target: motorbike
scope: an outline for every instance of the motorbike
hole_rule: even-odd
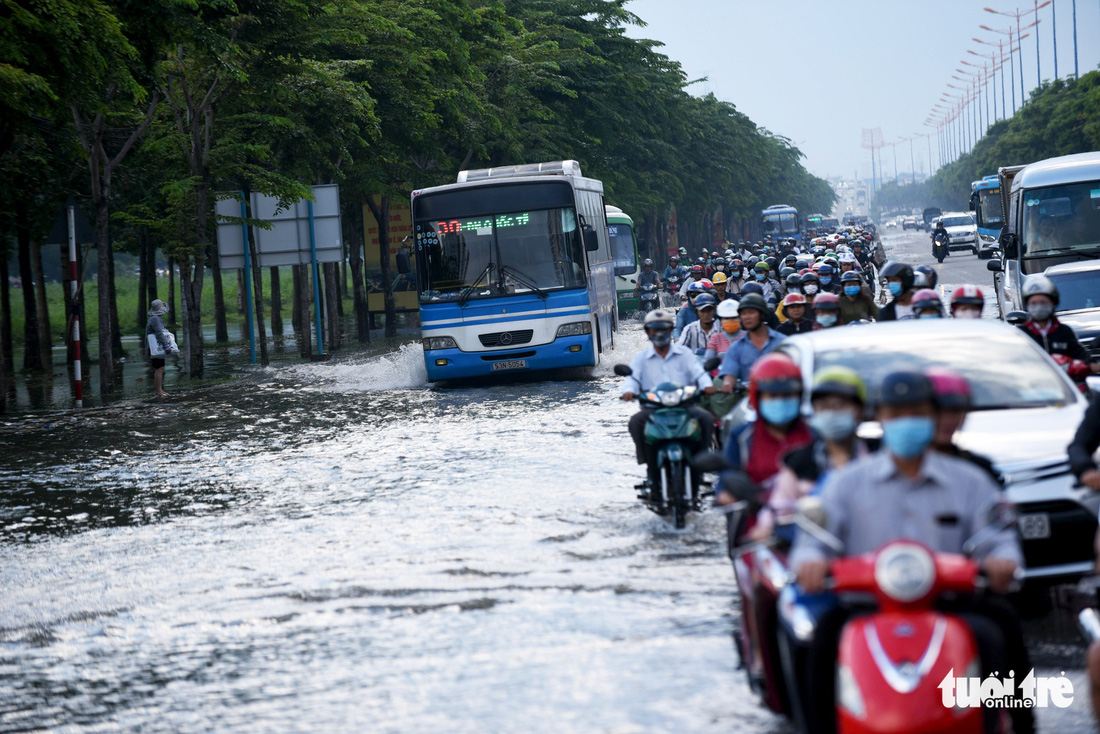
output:
[[[949,253],[949,248],[945,236],[941,235],[933,236],[932,245],[932,249],[933,255],[939,263],[942,263]]]
[[[639,297],[639,308],[642,314],[646,314],[659,307],[658,298],[658,286],[655,284],[646,284],[639,287],[640,294]]]
[[[1078,360],[1062,354],[1056,354],[1051,356],[1055,361],[1067,374],[1074,382],[1080,391],[1087,394],[1088,390],[1086,379],[1092,374],[1088,364],[1082,360]]]
[[[743,618],[737,647],[751,687],[769,709],[789,717],[804,732],[811,713],[802,707],[811,681],[807,661],[816,619],[835,603],[855,611],[841,632],[837,654],[836,701],[837,728],[841,734],[925,732],[985,732],[983,708],[943,707],[941,683],[947,676],[979,677],[977,641],[963,618],[937,610],[936,605],[944,597],[973,594],[985,585],[977,564],[964,555],[937,553],[915,540],[892,540],[871,553],[831,561],[827,594],[805,595],[790,581],[783,537],[748,543],[742,540],[759,503],[761,488],[739,472],[722,473],[722,488],[741,500],[731,507],[738,516],[738,534],[731,533],[731,555],[742,600]],[[844,549],[840,541],[824,530],[825,512],[816,496],[801,499],[794,517],[778,521],[814,535],[839,554]],[[964,546],[969,554],[991,540],[996,531],[1015,522],[1009,517],[980,531]],[[720,471],[725,458],[706,453],[696,460],[703,471]],[[1007,714],[1001,711],[996,728],[1008,728]]]
[[[710,486],[703,483],[701,472],[694,467],[694,457],[703,435],[698,420],[686,409],[701,399],[704,393],[695,386],[683,386],[672,383],[663,383],[650,390],[640,393],[637,398],[641,407],[653,410],[645,426],[645,441],[654,447],[659,481],[655,486],[649,487],[645,482],[634,487],[640,490],[639,497],[648,509],[662,516],[669,516],[676,529],[685,528],[687,513],[701,510],[701,502]],[[631,367],[624,365],[615,365],[615,375],[626,377],[632,374]]]

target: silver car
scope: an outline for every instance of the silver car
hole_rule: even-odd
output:
[[[973,410],[955,439],[961,447],[989,458],[1005,480],[1008,497],[1017,507],[1028,580],[1062,580],[1090,573],[1093,567],[1093,546],[1100,495],[1078,485],[1068,466],[1067,448],[1088,404],[1082,394],[1046,353],[1016,328],[995,320],[940,320],[906,321],[834,328],[789,337],[777,348],[800,365],[805,382],[804,413],[810,413],[809,389],[815,370],[834,365],[850,366],[863,376],[872,391],[887,373],[900,369],[922,369],[933,366],[951,368],[969,379],[973,393]],[[859,435],[870,438],[882,435],[877,421],[863,423]],[[735,423],[745,419],[748,408],[744,402],[728,418]]]

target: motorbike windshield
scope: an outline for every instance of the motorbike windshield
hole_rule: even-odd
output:
[[[548,290],[586,287],[585,262],[574,209],[559,208],[539,211],[519,212],[444,221],[419,221],[418,239],[422,277],[421,302],[480,299],[530,293],[544,294]]]
[[[1023,193],[1024,200],[1021,242],[1025,274],[1041,272],[1052,265],[1086,259],[1100,258],[1100,182],[1086,182],[1029,190]]]
[[[1048,407],[1067,404],[1075,399],[1072,390],[1044,357],[1028,342],[1012,335],[992,336],[979,340],[938,336],[920,336],[913,334],[885,340],[881,337],[873,343],[820,352],[815,357],[815,369],[837,365],[849,367],[857,371],[868,385],[879,384],[886,375],[900,368],[922,371],[930,367],[946,367],[966,377],[973,393],[972,410]]]
[[[637,259],[634,241],[633,229],[631,225],[623,223],[609,224],[608,229],[614,263],[614,275],[630,275],[637,271]]]

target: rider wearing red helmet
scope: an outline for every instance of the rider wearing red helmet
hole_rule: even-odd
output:
[[[951,314],[953,318],[976,319],[981,317],[984,306],[984,294],[976,285],[969,284],[960,286],[953,292],[951,300]]]
[[[778,331],[788,336],[800,333],[805,333],[813,330],[815,321],[808,315],[809,307],[808,300],[802,293],[794,292],[787,295],[783,300],[780,307],[786,320],[780,324]]]
[[[814,309],[815,313],[814,318],[815,324],[814,329],[818,330],[836,327],[839,323],[840,301],[839,297],[835,294],[830,292],[823,292],[816,296],[814,300]]]

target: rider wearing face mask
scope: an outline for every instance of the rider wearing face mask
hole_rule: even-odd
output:
[[[672,343],[673,312],[663,309],[656,309],[646,314],[644,327],[651,346],[639,353],[631,363],[632,375],[625,379],[621,391],[621,400],[632,402],[641,391],[648,391],[665,382],[681,385],[694,385],[710,396],[716,391],[693,351]],[[635,443],[638,464],[647,463],[650,486],[656,486],[657,473],[655,447],[646,444],[644,436],[645,427],[653,408],[643,408],[630,418],[629,431]],[[701,446],[710,446],[713,437],[714,416],[698,406],[687,408],[698,420],[702,430]]]
[[[848,324],[860,320],[871,321],[877,319],[879,312],[869,288],[865,285],[860,274],[852,269],[843,273],[840,277],[842,291],[839,297],[840,319],[840,324]]]
[[[826,292],[839,294],[841,290],[836,276],[834,267],[827,262],[821,265],[818,270],[819,285],[822,292]]]
[[[968,319],[977,319],[981,317],[984,306],[984,294],[977,286],[968,284],[959,287],[952,293],[951,308],[951,314],[953,318]]]
[[[829,292],[821,293],[814,299],[814,330],[833,328],[839,325],[840,304],[840,300],[838,296]]]
[[[1033,274],[1025,279],[1021,290],[1029,319],[1019,327],[1051,355],[1064,355],[1072,359],[1090,362],[1090,370],[1095,373],[1100,372],[1100,362],[1093,361],[1087,350],[1081,346],[1072,329],[1059,321],[1054,314],[1059,302],[1059,294],[1057,288],[1051,279],[1041,274]]]
[[[914,318],[918,319],[939,318],[944,318],[943,306],[938,294],[932,289],[926,288],[915,291],[910,304],[913,310]]]
[[[728,394],[733,392],[735,384],[746,384],[754,364],[763,356],[771,353],[786,336],[767,326],[766,317],[770,310],[762,297],[756,293],[743,296],[738,306],[741,322],[745,335],[732,344],[724,357],[718,372],[723,379],[722,391]]]
[[[914,272],[912,267],[903,263],[892,261],[885,264],[880,272],[881,276],[886,279],[888,291],[894,299],[880,310],[878,321],[884,321],[901,320],[913,318],[913,311],[910,304],[913,296]]]
[[[990,460],[960,447],[954,440],[955,435],[963,426],[972,403],[972,395],[970,386],[966,378],[954,371],[943,367],[930,367],[923,372],[929,379],[933,387],[934,397],[937,413],[935,433],[932,444],[933,449],[941,453],[970,461],[988,474],[998,484],[1002,483],[1002,479]]]
[[[704,355],[710,335],[715,331],[715,324],[717,301],[715,297],[705,292],[695,298],[693,305],[698,316],[698,320],[686,325],[676,343],[687,348],[699,356]]]

